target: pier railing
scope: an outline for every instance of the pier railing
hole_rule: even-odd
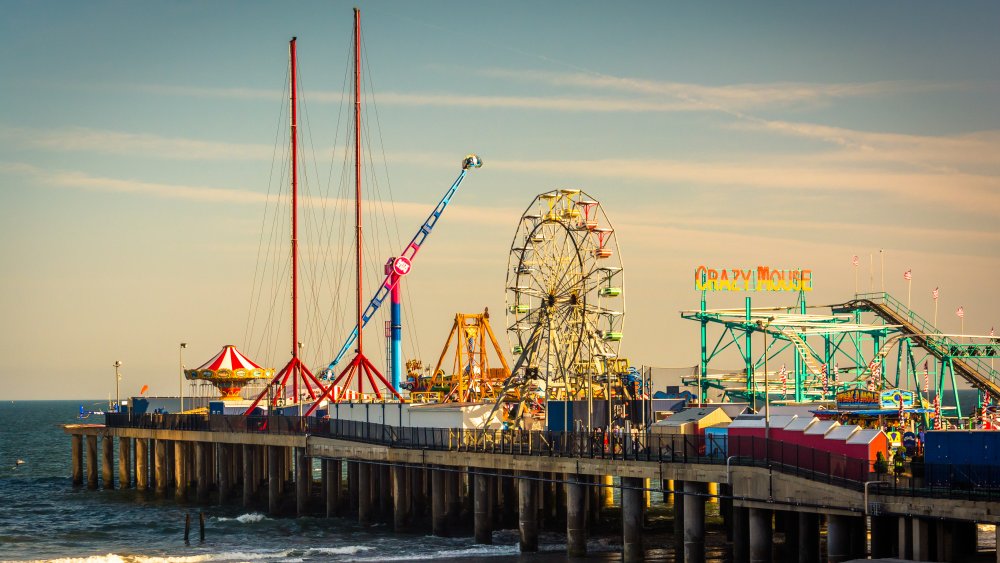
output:
[[[857,489],[872,478],[872,464],[867,460],[790,443],[756,437],[732,437],[712,435],[652,435],[624,432],[570,432],[411,427],[338,419],[325,420],[312,417],[277,416],[189,415],[113,413],[106,415],[107,426],[150,429],[295,435],[307,435],[389,446],[393,448],[534,456],[602,459],[667,463],[687,463],[744,465],[768,467],[781,472]]]

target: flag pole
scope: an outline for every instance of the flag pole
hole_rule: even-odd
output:
[[[910,309],[911,304],[912,284],[912,278],[908,280],[908,293],[907,308]]]
[[[885,289],[884,266],[884,253],[882,249],[880,249],[880,267],[881,285],[881,289],[882,293],[885,293]]]
[[[935,328],[937,327],[938,313],[938,297],[934,296],[934,324]]]
[[[874,293],[874,286],[873,261],[873,253],[870,253],[870,293]]]

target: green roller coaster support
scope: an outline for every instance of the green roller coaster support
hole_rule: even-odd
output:
[[[754,398],[754,407],[756,411],[756,400],[757,390],[754,381],[754,364],[752,356],[751,339],[752,332],[751,323],[752,314],[750,297],[745,297],[745,317],[747,326],[745,332],[745,346],[744,350],[745,354],[746,383],[746,387],[752,394]]]
[[[707,327],[708,321],[706,317],[707,304],[706,291],[701,291],[700,310],[701,314],[700,329],[700,335],[701,345],[700,350],[699,379],[701,383],[698,390],[699,404],[704,403],[706,396],[705,377],[707,374],[708,358],[707,351]],[[702,282],[704,286],[706,274],[702,273]]]

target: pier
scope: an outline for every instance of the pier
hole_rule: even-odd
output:
[[[361,523],[387,522],[399,533],[417,530],[427,521],[434,535],[462,533],[461,514],[470,514],[476,543],[491,543],[493,529],[519,529],[521,552],[537,551],[540,528],[564,528],[569,555],[585,555],[588,537],[609,502],[611,487],[619,487],[623,561],[642,561],[646,547],[643,533],[648,490],[659,490],[674,501],[674,542],[679,562],[705,561],[705,502],[718,500],[736,561],[844,561],[871,556],[928,561],[968,561],[976,549],[977,523],[1000,523],[1000,490],[928,490],[915,483],[900,484],[866,471],[860,476],[845,470],[818,471],[817,455],[831,455],[800,447],[776,462],[706,455],[704,436],[647,437],[645,444],[626,435],[601,438],[589,433],[534,432],[402,427],[352,421],[289,417],[111,414],[106,425],[66,425],[63,430],[72,438],[72,485],[94,489],[135,488],[194,502],[264,506],[272,516],[324,515],[357,518]],[[779,555],[772,539],[779,533],[785,535],[785,549]]]

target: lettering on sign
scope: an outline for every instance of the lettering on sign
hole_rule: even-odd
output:
[[[695,286],[698,291],[708,291],[789,292],[812,291],[812,269],[782,269],[759,266],[755,269],[729,268],[718,269],[699,266],[695,273]]]

